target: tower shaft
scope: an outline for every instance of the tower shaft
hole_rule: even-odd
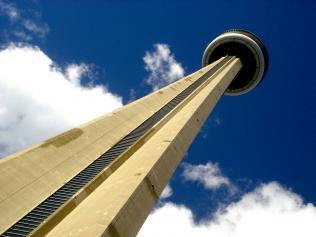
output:
[[[135,236],[159,197],[162,191],[169,181],[173,173],[206,119],[220,98],[242,67],[240,60],[234,57],[226,56],[190,75],[160,90],[89,123],[0,161],[0,169],[4,174],[0,179],[0,184],[3,191],[0,195],[0,216],[7,216],[0,219],[0,232],[7,236],[17,227],[24,223],[32,223],[32,218],[24,219],[41,205],[49,210],[51,203],[56,203],[54,209],[43,218],[33,218],[34,225],[27,234],[34,236],[89,236]],[[58,201],[64,197],[68,191],[71,195],[58,205]],[[16,174],[21,176],[14,178]]]

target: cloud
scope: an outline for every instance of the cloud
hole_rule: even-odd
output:
[[[160,196],[160,199],[165,199],[171,197],[173,193],[171,186],[168,184],[164,189]]]
[[[82,64],[70,64],[66,67],[65,72],[67,79],[73,83],[77,85],[80,85],[82,75],[89,75],[90,69],[89,65],[84,63],[80,63]]]
[[[49,31],[49,27],[46,23],[42,21],[41,17],[41,13],[34,8],[38,5],[36,3],[31,5],[33,8],[31,9],[19,9],[16,4],[6,1],[0,0],[0,14],[8,18],[10,23],[8,28],[2,30],[3,37],[7,42],[18,41],[28,42],[32,40],[37,37],[44,40],[46,36]]]
[[[184,163],[183,165],[184,169],[182,176],[186,181],[196,181],[202,184],[203,184],[206,189],[215,190],[223,186],[229,187],[232,186],[232,185],[230,181],[227,177],[223,176],[220,169],[219,170],[218,164],[213,164],[210,160],[207,164],[203,165],[201,164],[197,165],[193,165],[188,163]]]
[[[23,21],[23,25],[26,30],[30,33],[39,37],[40,38],[45,38],[46,34],[49,32],[49,28],[47,24],[45,23],[36,23],[33,21],[29,19],[27,19]]]
[[[71,64],[64,69],[58,68],[54,62],[43,52],[39,48],[30,46],[12,44],[0,51],[0,157],[24,148],[48,138],[68,129],[72,128],[122,106],[122,98],[109,92],[104,86],[98,85],[82,86],[81,79],[84,74],[89,72],[89,67],[85,64]]]
[[[152,88],[154,91],[173,82],[184,76],[184,70],[180,63],[176,61],[174,56],[171,52],[169,46],[165,44],[154,44],[154,51],[152,52],[147,51],[143,59],[145,63],[145,69],[150,73],[146,81]]]
[[[16,7],[13,3],[9,3],[5,1],[1,0],[0,1],[0,14],[7,16],[12,21],[16,20],[18,17],[19,16],[18,11]]]
[[[24,31],[20,30],[15,30],[9,33],[7,32],[8,35],[12,34],[13,35],[20,41],[22,41],[27,42],[32,40],[33,38],[30,34]],[[9,38],[11,37],[9,36],[8,36]]]
[[[137,93],[135,89],[133,88],[132,87],[129,91],[129,98],[127,102],[128,103],[135,101],[137,97],[136,98]]]
[[[218,128],[221,124],[222,122],[219,116],[217,115],[211,115],[206,121],[203,125],[199,132],[200,136],[204,139],[206,139],[207,138],[209,134],[211,129]]]
[[[219,126],[221,123],[221,121],[219,117],[217,116],[216,116],[214,121],[216,126]]]
[[[154,210],[147,219],[137,237],[173,236],[204,237],[214,236],[219,237],[253,237],[280,236],[295,237],[299,236],[310,237],[316,236],[316,208],[312,203],[304,204],[302,198],[296,194],[286,189],[276,182],[272,182],[267,184],[262,185],[253,191],[243,196],[240,201],[230,204],[226,208],[219,210],[213,218],[199,223],[194,223],[192,211],[186,207],[169,202]]]

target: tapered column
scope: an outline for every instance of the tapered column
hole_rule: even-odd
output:
[[[219,36],[208,45],[203,57],[203,68],[169,85],[119,109],[39,144],[0,160],[0,236],[117,236],[124,237],[135,236],[159,198],[162,191],[169,181],[176,168],[206,119],[223,94],[238,95],[252,90],[262,79],[267,70],[268,60],[267,52],[261,41],[250,32],[233,30]]]
[[[149,131],[145,142],[110,176],[72,212],[51,231],[47,236],[66,236],[70,235],[77,236],[135,236],[158,199],[160,194],[168,182],[177,166],[204,122],[215,105],[218,100],[236,75],[241,67],[240,60],[232,57],[191,94],[188,98],[181,103]],[[200,72],[202,73],[210,69],[207,67]]]
[[[109,182],[118,175],[118,170],[122,170],[140,152],[144,150],[161,129],[167,126],[185,108],[202,92],[211,86],[211,101],[207,106],[211,109],[230,83],[239,69],[240,62],[233,57],[224,57],[196,72],[166,87],[117,110],[79,127],[20,152],[0,160],[0,170],[2,174],[0,178],[1,191],[0,196],[0,215],[7,218],[0,218],[0,231],[7,236],[12,236],[16,233],[26,235],[42,236],[56,227],[66,217],[81,206],[84,200],[97,194],[102,185]],[[155,187],[156,200],[175,167],[173,167],[168,174],[161,174],[165,180]],[[157,152],[147,150],[141,153],[145,162],[156,158]],[[182,148],[182,153],[170,161],[178,161],[188,147],[189,143]],[[164,144],[172,138],[161,137],[161,142],[152,144]],[[121,185],[111,185],[114,189],[110,193],[120,190]],[[148,213],[154,202],[144,209],[143,214]],[[197,124],[201,125],[204,119],[197,117]],[[142,176],[135,177],[135,181],[149,173],[142,172]],[[131,190],[126,190],[125,196],[132,195]],[[194,137],[186,135],[184,135],[190,142]],[[114,195],[108,202],[116,203]],[[102,225],[103,232],[108,226]],[[127,182],[123,189],[130,186]],[[111,206],[107,205],[102,206],[106,209]],[[89,227],[89,231],[93,231],[93,227]],[[143,219],[137,219],[141,224]],[[115,215],[120,213],[120,208]],[[179,131],[173,129],[168,131]],[[138,228],[136,224],[134,231]],[[98,221],[94,223],[98,226]],[[144,158],[148,156],[152,158]],[[96,211],[101,207],[97,207]]]

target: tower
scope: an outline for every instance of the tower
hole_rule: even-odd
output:
[[[1,236],[135,236],[165,187],[183,156],[216,103],[224,93],[231,95],[240,95],[253,89],[263,78],[267,70],[268,62],[267,50],[259,39],[248,31],[232,30],[220,35],[209,44],[204,53],[202,62],[203,68],[186,77],[104,116],[22,151],[0,160],[0,232]]]

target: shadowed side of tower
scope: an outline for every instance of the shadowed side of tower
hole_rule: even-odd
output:
[[[263,48],[252,34],[240,31],[235,31],[223,38],[217,37],[208,47],[203,58],[204,68],[168,86],[98,119],[16,154],[10,156],[0,161],[0,170],[3,174],[0,178],[1,191],[0,196],[0,215],[7,217],[0,219],[0,233],[4,236],[115,236],[135,236],[162,192],[180,161],[218,100],[225,91],[232,93],[243,93],[253,88],[263,77],[267,63]],[[243,68],[256,66],[249,78],[240,77]],[[238,54],[232,49],[242,47],[244,54]],[[251,64],[245,59],[253,52]]]

